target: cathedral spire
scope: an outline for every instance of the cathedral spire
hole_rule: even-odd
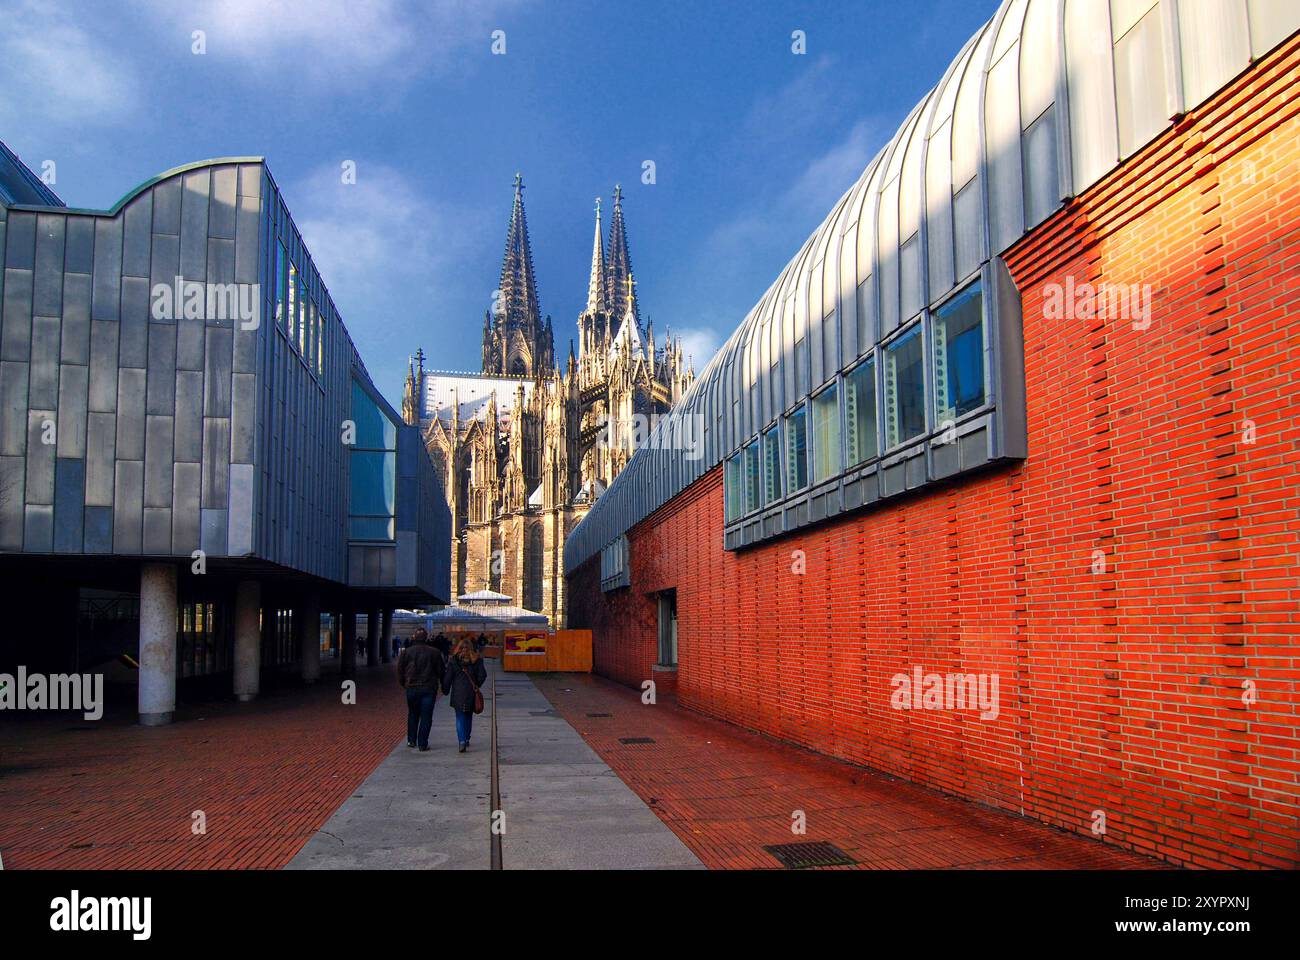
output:
[[[614,208],[612,213],[606,265],[606,298],[610,314],[616,320],[622,318],[628,306],[627,281],[632,272],[622,206],[622,193],[620,185],[616,185],[614,193]],[[636,310],[634,300],[632,310]],[[639,313],[636,321],[639,325]]]
[[[601,200],[598,196],[595,201],[595,227],[587,308],[587,312],[592,314],[604,311],[606,299],[605,295],[606,275],[600,209]]]
[[[529,375],[545,364],[551,348],[542,324],[529,236],[523,202],[524,185],[520,173],[515,173],[514,196],[498,292],[494,295],[490,329],[484,330],[483,373],[499,375]]]
[[[514,198],[501,274],[500,299],[505,317],[498,317],[498,325],[503,318],[507,326],[524,325],[535,331],[540,325],[540,314],[532,256],[522,194],[524,187],[521,175],[516,173],[514,183]]]

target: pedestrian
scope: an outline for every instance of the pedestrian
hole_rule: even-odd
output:
[[[399,683],[406,692],[408,712],[407,735],[407,747],[418,747],[419,751],[427,751],[434,707],[438,690],[444,676],[444,662],[442,657],[428,642],[428,634],[423,628],[418,628],[408,645],[402,652],[398,662],[398,673]]]
[[[442,692],[450,694],[450,702],[454,711],[460,752],[466,752],[471,736],[473,715],[482,711],[481,687],[486,680],[486,670],[473,639],[467,635],[458,642],[451,656],[442,680]]]
[[[441,654],[445,664],[449,658],[451,653],[451,645],[447,638],[444,634],[439,633],[432,642],[433,647]]]

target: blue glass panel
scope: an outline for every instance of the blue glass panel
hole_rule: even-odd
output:
[[[363,387],[354,380],[352,391],[352,419],[357,427],[355,448],[360,449],[373,449],[394,450],[396,446],[396,427]]]
[[[350,468],[351,478],[351,494],[349,502],[349,513],[353,515],[391,515],[395,513],[395,453],[353,450],[351,454]]]
[[[349,524],[349,538],[356,540],[394,540],[394,522],[392,518],[359,517],[351,517]]]

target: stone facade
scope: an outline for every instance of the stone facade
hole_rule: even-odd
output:
[[[517,177],[499,289],[484,320],[481,373],[426,372],[422,350],[410,361],[402,411],[407,423],[420,423],[430,455],[440,474],[452,514],[452,583],[454,595],[487,588],[510,595],[517,604],[546,614],[556,627],[566,624],[562,550],[568,534],[624,466],[649,425],[678,402],[695,376],[678,338],[656,345],[652,325],[642,326],[628,248],[621,193],[617,188],[606,249],[598,203],[587,304],[578,318],[577,350],[572,342],[564,369],[556,363],[551,318],[541,316],[520,181]]]

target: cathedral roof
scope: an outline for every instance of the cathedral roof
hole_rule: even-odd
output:
[[[447,372],[426,372],[421,419],[440,419],[449,422],[453,416],[453,407],[459,406],[459,418],[462,424],[480,417],[487,408],[495,391],[498,421],[508,423],[518,395],[518,387],[522,385],[525,399],[531,397],[535,384],[534,379],[482,374]]]

